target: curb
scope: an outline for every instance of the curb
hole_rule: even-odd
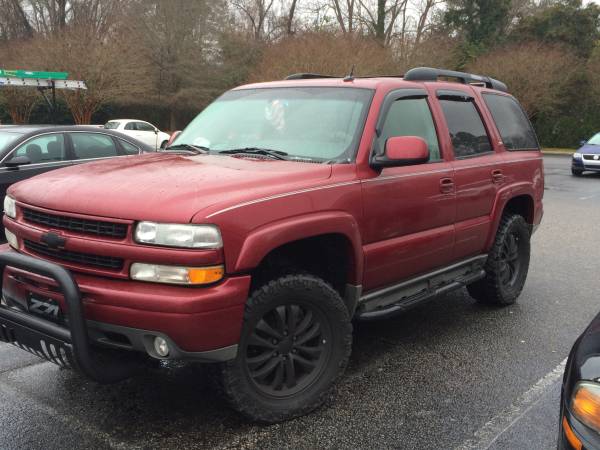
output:
[[[560,149],[542,149],[542,153],[545,155],[553,155],[572,156],[574,152],[575,153],[576,150],[566,149],[564,150]]]

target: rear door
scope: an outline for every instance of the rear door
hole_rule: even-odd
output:
[[[117,145],[112,136],[103,133],[81,132],[71,132],[67,134],[71,144],[72,160],[77,163],[97,159],[116,157],[121,155],[118,149]]]
[[[365,258],[365,274],[363,284],[365,291],[393,284],[416,275],[448,264],[452,259],[454,239],[455,197],[453,185],[453,167],[441,149],[426,90],[420,89],[402,89],[389,94],[383,104],[377,128],[381,130],[375,148],[383,147],[387,138],[395,136],[421,136],[428,144],[430,155],[430,163],[399,167],[384,168],[379,175],[362,181],[364,217],[363,233]]]
[[[454,260],[460,260],[483,252],[491,224],[491,213],[498,190],[504,183],[503,162],[502,156],[494,145],[481,113],[482,107],[477,98],[466,90],[437,90],[436,94],[448,127],[454,155],[453,165],[456,194],[456,216]]]
[[[30,139],[21,144],[6,156],[0,166],[0,194],[3,199],[9,186],[14,183],[51,170],[71,165],[67,155],[65,143],[65,138],[63,133],[48,133]],[[12,168],[6,167],[6,162],[17,156],[24,156],[28,157],[31,163]]]
[[[152,146],[155,150],[160,143],[157,143],[158,138],[157,135],[157,131],[154,126],[148,123],[139,121],[135,122],[136,130],[136,138],[150,146]]]

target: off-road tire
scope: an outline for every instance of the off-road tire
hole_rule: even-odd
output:
[[[514,304],[522,290],[525,283],[528,271],[530,256],[530,227],[521,215],[513,214],[504,214],[499,225],[495,240],[485,265],[486,276],[482,279],[467,286],[468,293],[476,300],[481,303],[503,306]],[[513,248],[516,243],[516,250]]]
[[[352,340],[352,327],[347,309],[341,297],[328,283],[317,277],[307,274],[293,274],[279,277],[270,281],[252,293],[246,305],[241,336],[236,359],[221,364],[219,380],[223,391],[233,408],[252,420],[267,423],[275,423],[309,413],[324,403],[335,382],[343,373],[350,357]],[[275,323],[269,331],[286,335],[281,340],[265,338],[273,345],[273,350],[263,345],[255,346],[256,338],[267,337],[263,333],[265,320],[269,324]],[[264,379],[256,376],[272,363],[277,365]],[[316,324],[320,334],[308,341],[303,341]],[[303,365],[308,358],[319,358],[313,370]],[[268,356],[264,365],[257,365],[256,360]],[[281,375],[285,378],[284,385],[277,391],[277,382],[281,383]],[[310,323],[301,335],[301,326],[306,323],[307,317]],[[289,388],[287,380],[295,380],[298,375],[297,383]],[[289,371],[295,375],[288,376],[288,359],[294,369]],[[296,325],[290,325],[289,317],[297,319]],[[306,356],[305,350],[311,348],[312,356]],[[286,319],[277,322],[277,317]]]
[[[572,175],[577,176],[581,176],[583,174],[583,170],[573,169],[571,169]]]

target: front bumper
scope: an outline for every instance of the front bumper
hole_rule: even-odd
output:
[[[105,279],[99,277],[75,276],[59,265],[10,251],[0,252],[0,267],[3,283],[3,302],[0,306],[0,340],[11,343],[60,365],[73,367],[101,383],[123,378],[124,368],[117,366],[108,370],[105,364],[98,364],[94,357],[98,345],[121,350],[137,350],[159,359],[152,344],[154,337],[160,336],[168,342],[170,349],[168,359],[192,359],[204,361],[224,361],[235,357],[241,328],[244,305],[249,285],[249,277],[233,277],[207,289],[184,288]],[[56,301],[65,315],[63,323],[55,323],[28,312],[26,301],[27,292]]]
[[[572,169],[578,170],[593,171],[600,171],[600,160],[597,161],[593,160],[573,159],[572,160]]]
[[[563,450],[575,450],[575,447],[570,444],[567,435],[568,432],[563,425],[563,420],[566,420],[568,426],[575,437],[582,445],[581,449],[590,450],[596,450],[600,449],[600,435],[586,426],[578,420],[569,412],[567,408],[563,404],[560,422],[558,442],[558,449]]]

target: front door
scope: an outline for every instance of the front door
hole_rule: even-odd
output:
[[[5,158],[3,163],[0,167],[0,195],[4,198],[7,190],[10,185],[17,182],[51,170],[70,165],[72,164],[68,159],[65,144],[65,138],[63,133],[49,133],[31,139],[25,142],[15,149]],[[25,156],[29,159],[30,163],[21,165],[17,167],[7,167],[4,163],[17,156]]]
[[[363,287],[366,291],[393,284],[416,275],[448,264],[452,259],[454,240],[455,198],[452,164],[441,151],[435,126],[425,91],[411,89],[410,96],[400,90],[390,94],[396,96],[391,103],[387,99],[384,103],[381,131],[377,144],[377,148],[383,148],[387,139],[394,136],[420,136],[429,144],[430,162],[423,164],[383,169],[379,175],[362,181],[364,212],[363,230],[365,259],[365,272]],[[385,111],[387,102],[389,110]]]

